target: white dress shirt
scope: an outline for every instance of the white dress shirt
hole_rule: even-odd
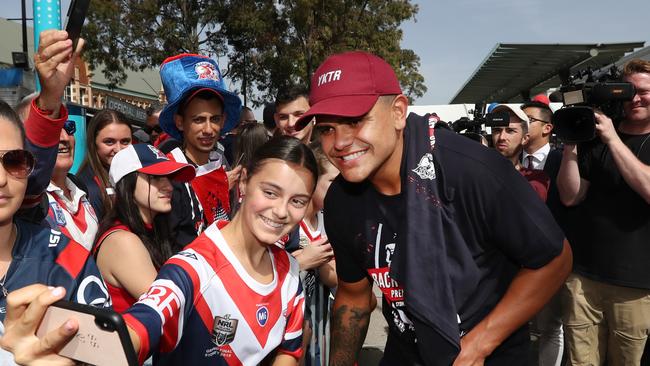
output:
[[[547,143],[530,155],[524,151],[522,155],[522,165],[526,168],[532,169],[543,170],[550,150],[550,145],[551,144]],[[527,156],[533,155],[533,167],[528,167],[528,160]]]

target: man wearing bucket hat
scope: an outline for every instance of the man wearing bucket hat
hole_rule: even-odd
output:
[[[160,73],[168,103],[160,114],[159,121],[161,128],[173,138],[182,142],[182,147],[172,150],[167,156],[173,160],[194,165],[197,169],[197,176],[189,183],[175,186],[171,225],[176,228],[179,244],[187,244],[202,231],[204,224],[209,224],[220,219],[227,219],[230,213],[229,189],[239,177],[241,166],[226,173],[221,157],[214,149],[220,135],[233,129],[238,122],[241,108],[241,102],[238,96],[228,91],[215,61],[205,56],[190,54],[181,54],[167,59],[162,63]]]
[[[389,334],[382,364],[433,365],[519,365],[527,363],[529,341],[526,323],[558,289],[571,269],[571,254],[569,246],[546,207],[512,166],[494,151],[444,129],[435,129],[436,116],[407,115],[408,102],[390,65],[378,57],[364,52],[349,52],[328,57],[312,76],[310,96],[311,109],[297,122],[301,126],[315,118],[323,149],[330,160],[341,172],[328,191],[324,208],[326,230],[335,252],[339,282],[331,323],[331,365],[353,365],[367,330],[372,301],[371,281],[375,282],[383,292],[383,313],[389,325]]]

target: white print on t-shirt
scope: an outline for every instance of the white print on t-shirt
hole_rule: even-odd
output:
[[[381,237],[383,228],[383,224],[379,222],[378,226],[377,235],[375,243],[375,268],[380,268],[384,266],[380,261],[380,256],[382,244],[381,241]],[[385,246],[386,257],[385,262],[385,266],[390,266],[391,261],[395,246],[395,242],[387,243]]]
[[[395,280],[390,277],[390,265],[396,244],[394,240],[396,239],[394,234],[390,243],[385,243],[386,237],[382,244],[382,236],[384,225],[379,222],[378,226],[374,249],[374,258],[375,260],[374,267],[367,270],[372,278],[374,283],[378,286],[387,302],[390,304],[393,318],[393,322],[399,331],[413,330],[412,323],[404,311],[405,310],[404,295],[404,290]],[[381,258],[384,253],[385,257]]]
[[[390,244],[386,244],[386,249],[385,247],[386,255],[386,261],[388,266],[390,267],[391,262],[395,247],[396,244],[394,243],[388,243]]]
[[[434,164],[433,157],[431,153],[426,153],[420,160],[416,168],[411,171],[415,172],[421,179],[427,179],[432,180],[436,179],[435,165]]]

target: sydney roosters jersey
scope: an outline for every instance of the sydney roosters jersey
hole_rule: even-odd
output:
[[[66,185],[70,192],[72,199],[70,200],[65,196],[62,189],[51,183],[47,189],[48,205],[49,203],[47,220],[51,227],[60,231],[66,236],[74,240],[82,245],[89,251],[91,250],[98,230],[98,219],[93,208],[88,200],[85,192],[74,184],[69,178],[66,178]]]
[[[300,281],[298,263],[285,251],[274,246],[268,248],[274,271],[273,281],[268,284],[260,284],[248,274],[228,246],[215,223],[182,251],[168,260],[147,293],[123,316],[129,326],[137,332],[141,346],[139,357],[141,362],[151,353],[157,352],[154,357],[154,364],[221,365],[257,365],[274,350],[299,358],[301,351],[304,298]]]
[[[221,155],[214,151],[211,151],[208,163],[196,167],[196,177],[190,182],[185,184],[191,185],[193,191],[202,206],[203,214],[209,226],[213,221],[225,220],[229,220],[230,211],[229,190],[228,182],[224,166],[223,167]],[[180,148],[176,148],[167,155],[169,159],[179,162],[189,164],[195,164],[189,161],[183,152]]]
[[[41,226],[29,223],[20,219],[14,219],[17,230],[13,251],[13,258],[5,279],[4,286],[8,292],[36,283],[40,283],[52,286],[62,286],[66,288],[66,300],[101,307],[107,307],[111,305],[109,296],[99,271],[94,260],[88,251],[79,244],[63,235],[58,231]],[[0,291],[0,322],[4,320],[6,305],[6,298]],[[0,364],[4,364],[0,357]]]

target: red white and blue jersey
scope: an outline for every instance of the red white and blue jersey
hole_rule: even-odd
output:
[[[194,193],[201,204],[204,216],[208,225],[216,221],[225,220],[229,220],[230,211],[229,188],[227,177],[221,155],[214,150],[210,154],[208,163],[200,166],[196,166],[196,177],[190,182],[186,184],[191,186]],[[180,148],[176,148],[167,155],[173,161],[189,164],[195,164],[188,159]]]
[[[58,231],[39,225],[29,223],[20,219],[15,219],[17,234],[12,253],[12,260],[5,278],[4,287],[9,292],[37,283],[53,286],[63,286],[66,290],[66,300],[82,304],[92,305],[98,307],[110,307],[111,303],[108,292],[93,258],[89,256],[90,252],[79,244],[63,235]],[[0,337],[4,334],[4,321],[6,313],[6,298],[0,291]],[[0,365],[14,365],[13,355],[0,349]]]
[[[228,246],[215,223],[182,251],[168,260],[149,290],[124,316],[127,323],[139,336],[141,348],[138,356],[141,362],[151,353],[156,352],[154,363],[158,365],[177,364],[200,365],[257,365],[272,352],[277,351],[299,358],[301,352],[304,300],[297,261],[285,251],[274,246],[268,248],[274,271],[273,281],[268,284],[260,284],[249,275]]]
[[[98,228],[98,219],[93,208],[88,200],[86,192],[76,186],[72,180],[66,178],[66,185],[70,192],[72,200],[68,199],[61,188],[52,183],[47,187],[48,211],[47,220],[52,228],[60,230],[63,234],[81,244],[89,251],[91,251]]]

